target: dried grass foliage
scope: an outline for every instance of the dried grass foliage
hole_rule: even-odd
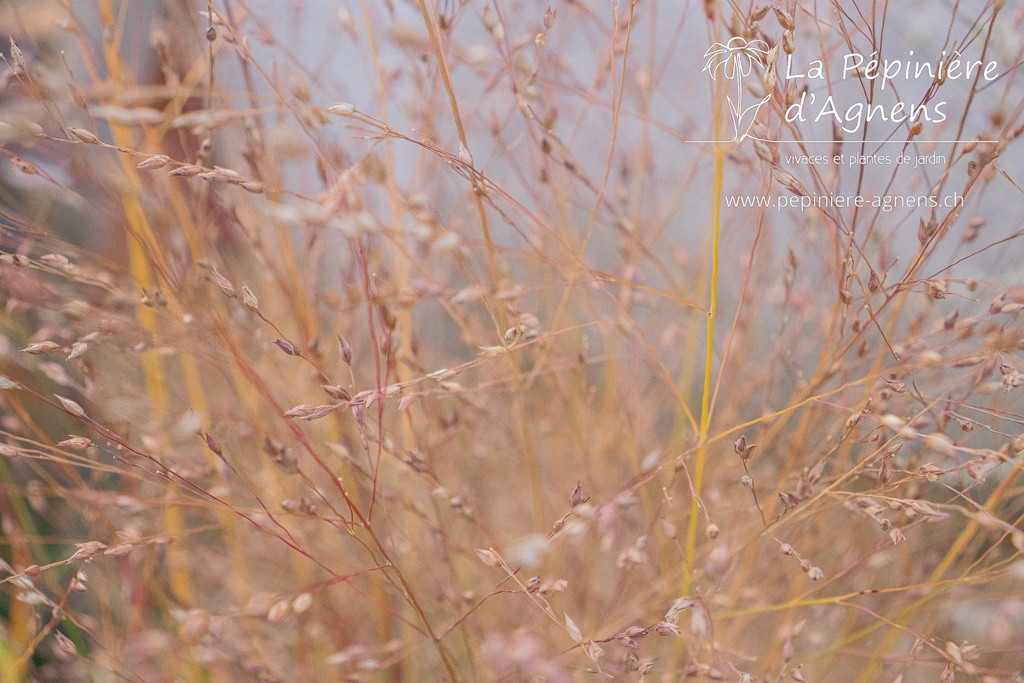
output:
[[[829,32],[862,49],[879,41],[894,6],[730,8],[708,1],[699,13],[666,3],[349,2],[325,15],[339,44],[312,60],[307,29],[322,7],[267,7],[245,0],[165,6],[152,14],[110,0],[10,4],[0,15],[7,33],[0,96],[0,458],[2,539],[0,672],[5,680],[677,681],[682,680],[1019,681],[1024,631],[1022,497],[1024,338],[1019,148],[1024,106],[1016,68],[988,89],[963,85],[949,130],[897,126],[895,137],[924,154],[927,135],[959,130],[999,142],[944,145],[945,166],[872,173],[786,164],[778,143],[687,144],[726,127],[726,91],[678,71],[687,58],[681,36],[763,39],[778,59]],[[822,194],[961,193],[963,208],[894,212],[721,210],[723,194]],[[933,10],[952,44],[1021,62],[1020,11],[1003,2]],[[771,71],[752,87],[771,96],[754,130],[758,138],[801,140],[805,132],[779,116],[797,94]]]

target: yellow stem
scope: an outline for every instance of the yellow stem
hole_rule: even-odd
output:
[[[714,154],[714,213],[712,247],[712,266],[709,305],[706,332],[706,348],[697,456],[693,474],[693,489],[688,530],[685,549],[685,565],[681,583],[681,595],[687,595],[691,587],[699,512],[699,497],[701,493],[706,459],[708,433],[711,419],[710,402],[712,383],[714,328],[717,311],[717,303],[721,222],[721,201],[723,188],[725,147],[719,142],[721,101],[719,97],[714,116],[715,143]]]

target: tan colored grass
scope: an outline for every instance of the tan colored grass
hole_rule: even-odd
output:
[[[797,5],[683,12],[675,2],[561,3],[363,2],[283,8],[248,2],[168,3],[155,14],[109,1],[33,3],[23,0],[0,12],[7,33],[0,96],[0,479],[1,678],[6,681],[545,681],[1020,680],[1024,533],[1021,480],[1024,291],[1019,277],[1021,88],[1015,70],[992,85],[946,84],[952,119],[946,129],[899,127],[887,148],[943,152],[944,166],[871,172],[787,163],[785,153],[812,150],[809,127],[784,122],[783,111],[799,94],[774,73],[751,85],[773,95],[754,132],[777,142],[699,143],[728,128],[727,90],[689,75],[693,38],[759,37],[793,52],[876,47],[901,9],[881,3],[842,17]],[[1006,5],[925,9],[948,44],[1019,64],[1023,48]],[[962,194],[964,207],[931,211],[729,209],[726,197],[828,194]],[[998,140],[927,147],[940,136]]]

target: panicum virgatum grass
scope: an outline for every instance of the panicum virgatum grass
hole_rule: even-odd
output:
[[[1022,15],[1017,3],[840,2],[726,3],[426,0],[332,2],[11,0],[0,7],[4,57],[0,69],[0,672],[3,681],[772,681],[1021,681],[1024,624],[1024,408],[1023,156]],[[912,40],[1004,64],[1001,79],[935,82],[920,101],[949,100],[945,124],[870,122],[858,133],[786,120],[785,111],[805,93],[782,76],[788,56],[865,54]],[[956,207],[728,207],[729,197],[806,198],[837,195],[962,197]],[[745,92],[699,71],[705,44],[764,40]],[[942,155],[930,164],[797,164],[793,154]],[[889,102],[870,80],[812,82],[816,95]],[[746,140],[730,141],[733,100],[762,101]]]

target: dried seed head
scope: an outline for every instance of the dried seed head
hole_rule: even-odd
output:
[[[706,528],[706,533],[709,538],[713,540],[717,538],[720,533],[720,529],[717,524],[711,523]]]
[[[884,485],[888,484],[891,480],[892,477],[887,460],[883,460],[879,466],[878,477],[880,483]]]
[[[72,400],[58,395],[54,395],[58,400],[66,411],[79,418],[85,418],[86,416],[84,409],[76,402]]]
[[[591,660],[591,661],[595,662],[604,655],[604,651],[597,643],[592,640],[588,640],[583,646],[584,651]]]
[[[681,631],[678,625],[668,622],[661,622],[655,627],[655,631],[661,636],[678,635],[682,632]]]
[[[738,452],[742,460],[746,462],[750,460],[753,456],[753,451],[757,448],[757,444],[750,444],[744,443],[743,448]]]
[[[570,497],[570,507],[574,508],[586,501],[584,500],[582,493],[582,488],[581,483],[578,482],[572,493]]]
[[[312,595],[309,593],[302,593],[295,597],[292,603],[292,611],[296,614],[301,614],[308,610],[312,605]]]
[[[783,50],[785,51],[787,55],[792,55],[795,51],[795,37],[792,30],[785,30],[783,34],[782,41]]]
[[[784,30],[791,31],[795,30],[795,22],[793,16],[786,10],[776,5],[772,7],[779,24]]]
[[[10,51],[12,60],[16,68],[21,71],[25,71],[26,62],[22,51],[17,45],[12,37],[10,40]]]
[[[243,295],[242,300],[243,304],[252,312],[258,312],[258,299],[250,289],[243,283],[242,290]]]
[[[772,174],[776,181],[780,183],[784,187],[797,196],[808,196],[806,188],[790,173],[776,166],[772,168]]]
[[[919,244],[925,245],[929,240],[937,231],[937,223],[935,218],[931,217],[926,221],[923,217],[919,222],[918,236]]]
[[[210,25],[207,29],[205,33],[206,39],[210,42],[214,42],[217,37],[217,30],[214,25]]]
[[[925,436],[925,443],[930,449],[941,455],[948,457],[953,457],[956,453],[956,449],[951,439],[943,433],[933,433]]]
[[[72,640],[62,633],[56,630],[55,635],[55,639],[60,650],[70,655],[77,655],[78,653],[77,648]]]
[[[567,613],[563,613],[565,625],[568,632],[573,641],[579,644],[583,644],[583,639],[581,631],[572,618]]]
[[[482,21],[485,27],[491,35],[495,42],[500,43],[504,40],[504,28],[499,18],[490,8],[490,6],[486,6],[482,17]]]
[[[613,640],[618,644],[629,649],[639,649],[639,643],[635,638],[631,637],[624,632],[620,632],[613,636]]]
[[[795,647],[792,638],[786,638],[786,639],[783,645],[782,654],[782,658],[784,663],[788,663],[792,658],[795,653]]]
[[[287,615],[290,610],[291,606],[288,600],[279,600],[272,605],[268,611],[266,619],[271,623],[277,623],[283,620]]]
[[[236,298],[236,293],[233,284],[228,279],[223,276],[213,267],[213,277],[215,282],[221,289],[225,296],[229,298]]]
[[[70,561],[89,559],[97,553],[107,547],[104,543],[96,541],[90,541],[88,542],[75,544],[77,549],[70,559]]]
[[[342,358],[347,365],[351,366],[353,357],[352,349],[347,339],[339,335],[338,338],[339,346]]]
[[[23,353],[27,353],[33,355],[41,355],[49,353],[62,347],[61,345],[51,341],[43,341],[41,342],[35,343],[21,350]]]
[[[170,163],[171,159],[164,155],[154,155],[137,164],[137,168],[144,170],[152,170],[161,168]]]
[[[213,436],[206,432],[203,437],[210,451],[220,457],[223,457],[223,452],[221,444]]]
[[[80,341],[72,344],[69,349],[67,356],[66,355],[67,360],[72,360],[83,355],[88,348],[88,344]],[[70,317],[75,317],[66,313],[64,313]],[[84,317],[84,315],[80,317]]]
[[[272,342],[287,354],[293,356],[300,356],[301,354],[295,345],[289,341],[281,339],[276,339]]]
[[[824,573],[820,568],[816,566],[812,566],[807,572],[809,578],[813,581],[818,581],[824,579]]]
[[[666,613],[663,621],[672,624],[678,623],[678,617],[679,613],[692,607],[696,601],[692,598],[683,596],[674,600],[668,611]]]
[[[337,115],[346,116],[353,114],[355,112],[355,108],[352,104],[345,102],[337,102],[327,109],[329,112]]]
[[[773,63],[769,63],[768,67],[765,71],[765,75],[764,79],[765,85],[765,93],[770,96],[775,90],[775,86],[778,82],[778,73],[777,69]]]
[[[907,389],[905,383],[897,379],[893,378],[886,378],[885,381],[888,387],[895,393],[906,393]]]
[[[873,293],[877,292],[881,285],[881,282],[875,270],[873,268],[869,277],[868,286],[869,293]]]
[[[946,473],[942,469],[929,462],[918,469],[918,473],[926,478],[930,482],[934,483],[939,478],[937,477]]]
[[[496,567],[501,564],[501,560],[497,553],[491,549],[476,549],[474,552],[481,561],[488,567]]]
[[[779,164],[779,155],[777,147],[777,143],[768,141],[769,133],[768,128],[758,121],[751,129],[756,155],[763,161],[772,166]]]
[[[762,21],[767,14],[771,9],[771,7],[767,5],[762,6],[756,6],[751,11],[748,18],[751,23],[756,23]]]
[[[48,253],[50,254],[45,254],[39,257],[39,261],[58,268],[63,269],[67,268],[70,264],[69,260],[65,255],[54,253]]]
[[[196,176],[204,172],[206,169],[197,165],[187,164],[178,167],[168,173],[169,176],[179,177],[191,177]]]
[[[135,547],[135,543],[123,543],[108,548],[104,551],[104,555],[119,556],[124,556],[130,554]]]
[[[781,550],[784,555],[789,556],[794,554],[794,550],[792,546],[786,542],[781,545]]]
[[[68,131],[76,138],[81,141],[88,144],[97,144],[99,140],[96,135],[86,129],[75,127],[69,127]]]
[[[312,421],[324,417],[340,406],[337,404],[330,404],[317,406],[313,406],[308,404],[301,404],[284,413],[284,417],[291,418],[295,418],[307,421]]]
[[[351,396],[347,390],[338,385],[321,385],[321,388],[330,396],[338,400],[347,402],[351,400]]]
[[[68,439],[60,441],[57,445],[63,447],[75,450],[83,450],[94,445],[92,441],[86,437],[70,435]]]

